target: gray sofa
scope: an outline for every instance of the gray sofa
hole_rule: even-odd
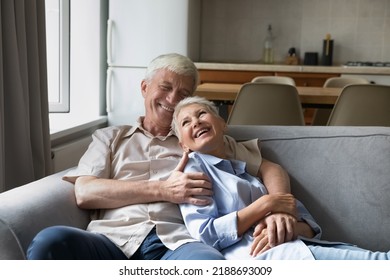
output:
[[[378,127],[333,127],[231,126],[228,133],[240,140],[254,138],[261,138],[263,156],[282,165],[290,173],[293,194],[304,203],[323,228],[323,239],[353,243],[368,249],[386,251],[390,250],[390,128]],[[62,172],[0,194],[0,259],[24,259],[26,250],[34,235],[40,230],[51,225],[69,225],[85,229],[89,221],[89,212],[78,208],[75,203],[73,185],[61,180]]]

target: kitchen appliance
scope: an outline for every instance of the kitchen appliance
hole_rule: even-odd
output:
[[[305,52],[304,57],[304,65],[318,65],[318,53],[316,52]]]
[[[109,0],[109,16],[107,30],[107,61],[108,65],[106,89],[108,124],[112,125],[133,124],[139,116],[144,114],[144,100],[140,88],[147,66],[151,60],[161,54],[175,52],[190,57],[193,61],[197,61],[199,54],[200,0]]]

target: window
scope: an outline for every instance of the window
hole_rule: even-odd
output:
[[[57,134],[64,135],[73,129],[98,120],[105,121],[106,117],[105,106],[105,74],[107,69],[106,56],[106,27],[108,12],[108,0],[45,0],[47,16],[48,76],[50,119],[50,130],[52,138]]]
[[[70,108],[69,99],[69,64],[70,58],[69,54],[70,22],[70,0],[45,0],[46,16],[46,28],[47,50],[48,91],[49,105],[49,110],[51,113],[60,112],[69,112]]]

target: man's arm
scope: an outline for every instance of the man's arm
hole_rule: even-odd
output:
[[[296,221],[294,217],[281,213],[274,213],[261,221],[257,226],[258,230],[266,229],[268,232],[267,238],[268,246],[273,247],[279,244],[289,241],[293,239],[295,225]],[[276,194],[280,193],[287,194],[291,193],[290,180],[286,171],[279,165],[263,158],[259,169],[258,176],[263,182],[267,189],[269,194]]]
[[[259,198],[253,202],[249,205],[237,211],[237,232],[240,236],[249,230],[250,228],[261,220],[263,220],[267,218],[269,214],[276,213],[285,213],[292,217],[296,217],[296,207],[295,198],[290,194],[273,194],[271,195],[264,195]]]
[[[258,173],[258,177],[261,178],[268,191],[270,194],[281,193],[291,193],[290,182],[289,177],[286,171],[278,164],[272,162],[263,158]]]
[[[93,176],[81,176],[76,180],[75,187],[75,192],[77,204],[80,208],[89,209],[101,209],[118,208],[124,206],[133,204],[146,203],[161,201],[166,201],[174,203],[190,203],[198,205],[204,205],[208,203],[208,200],[196,198],[193,196],[209,196],[212,194],[210,184],[207,177],[200,173],[185,174],[176,170],[166,181],[150,181],[146,180],[138,181],[130,181],[98,178]]]
[[[99,178],[94,176],[81,176],[76,179],[75,188],[76,202],[80,208],[89,209],[104,209],[117,208],[128,205],[161,201],[165,201],[175,203],[191,203],[197,205],[205,205],[209,203],[209,199],[202,199],[197,196],[208,196],[212,195],[211,186],[209,179],[204,173],[183,173],[182,171],[187,160],[187,154],[184,154],[180,162],[167,180],[163,181],[151,181],[147,180],[135,181],[131,181]]]

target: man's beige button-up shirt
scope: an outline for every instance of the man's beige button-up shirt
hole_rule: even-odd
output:
[[[90,175],[102,178],[137,181],[138,180],[166,180],[177,165],[183,153],[177,138],[172,132],[163,137],[152,135],[139,126],[128,126],[110,127],[97,130],[93,135],[93,141],[81,159],[77,168],[67,173],[63,179],[74,183],[77,177],[85,175]],[[157,202],[153,203],[130,205],[115,209],[102,209],[96,210],[87,230],[105,235],[115,243],[129,258],[133,255],[153,227],[156,227],[157,234],[165,246],[172,250],[174,250],[184,243],[195,241],[188,232],[185,226],[178,205],[167,202]],[[261,157],[258,145],[257,139],[243,143],[237,143],[230,137],[226,136],[225,143],[227,153],[230,158],[236,158],[248,162],[248,171],[256,176],[261,162]]]

